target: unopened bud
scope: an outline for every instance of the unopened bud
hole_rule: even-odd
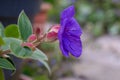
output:
[[[54,32],[58,33],[60,26],[61,25],[57,24],[55,25],[51,28],[50,28],[49,32],[55,31]]]
[[[26,42],[22,43],[23,48],[24,47],[27,47],[31,49],[31,50],[35,50],[35,48],[34,44],[27,42]]]
[[[37,36],[38,35],[42,32],[41,31],[40,28],[37,28],[35,32]]]
[[[33,34],[28,38],[28,42],[31,42],[36,40],[37,38],[35,34]]]
[[[48,42],[52,42],[56,40],[57,40],[58,30],[59,32],[60,25],[54,25],[48,32],[46,35],[45,41]]]

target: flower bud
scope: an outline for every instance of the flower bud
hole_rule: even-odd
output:
[[[24,44],[23,42],[21,46],[30,48],[31,50],[35,50],[35,48],[34,44],[28,42],[24,42]]]
[[[37,38],[35,34],[31,34],[33,35],[29,36],[28,41],[29,42],[35,41]]]
[[[50,32],[54,32],[58,33],[60,26],[61,25],[57,24],[53,26],[49,31]]]
[[[35,32],[38,36],[41,32],[40,28],[37,28]]]
[[[58,30],[59,32],[60,25],[54,25],[48,32],[46,35],[45,41],[48,42],[52,42],[56,40],[57,40]]]

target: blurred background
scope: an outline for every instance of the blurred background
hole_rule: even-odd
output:
[[[52,71],[52,73],[50,76],[46,68],[39,62],[33,61],[29,61],[29,63],[25,64],[23,69],[22,70],[21,80],[120,80],[120,0],[43,0],[39,7],[40,11],[36,13],[33,19],[32,18],[34,32],[39,29],[42,30],[43,35],[53,24],[59,24],[60,18],[60,12],[65,8],[71,5],[75,5],[76,10],[76,14],[75,16],[78,21],[80,24],[83,30],[83,35],[81,36],[83,44],[83,52],[80,58],[76,59],[71,56],[70,58],[65,58],[61,53],[59,49],[59,46],[58,41],[51,43],[45,43],[38,46],[42,51],[46,53],[49,59],[49,61],[48,62]]]

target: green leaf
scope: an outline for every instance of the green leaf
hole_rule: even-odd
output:
[[[16,42],[10,44],[10,48],[12,52],[12,54],[20,58],[27,58],[31,56],[32,54],[32,50],[26,47],[22,47],[19,43],[14,43]]]
[[[6,44],[0,47],[4,50],[6,50],[10,49],[10,44],[15,42],[16,43],[20,44],[19,45],[23,42],[21,40],[14,38],[3,38],[3,39],[5,43]]]
[[[11,70],[16,70],[12,62],[5,58],[0,58],[0,67],[3,68]]]
[[[18,24],[21,36],[21,38],[25,41],[26,41],[28,37],[32,34],[32,27],[31,23],[29,19],[25,13],[26,12],[22,11],[19,16],[18,20]]]
[[[13,24],[9,25],[6,27],[4,32],[6,37],[8,37],[19,38],[19,33],[18,26],[16,24]]]
[[[2,37],[0,37],[0,46],[5,44],[4,39],[3,41]]]
[[[47,62],[40,59],[37,60],[40,61],[48,70],[51,75],[51,70]]]
[[[3,37],[4,37],[4,25],[3,27],[2,23],[0,23],[0,36]]]
[[[51,75],[51,70],[47,62],[39,58],[35,58],[31,57],[31,59],[37,60],[41,62],[48,70]]]
[[[32,57],[37,59],[41,58],[40,59],[44,60],[48,60],[47,56],[45,55],[46,54],[41,51],[42,50],[36,49],[31,56]]]
[[[4,75],[2,69],[0,67],[0,80],[5,80],[4,77]]]
[[[34,51],[32,55],[29,57],[32,59],[40,61],[48,70],[50,74],[51,72],[50,67],[49,66],[45,60],[48,60],[47,56],[42,52],[40,50],[36,49],[36,51]]]

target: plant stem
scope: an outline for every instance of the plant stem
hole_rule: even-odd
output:
[[[7,54],[8,54],[12,51],[9,50],[5,50],[5,51],[0,50],[0,56],[4,57],[8,57]]]
[[[0,80],[4,80],[4,75],[2,69],[0,67]]]
[[[8,49],[8,50],[3,51],[2,54],[7,54],[11,52],[12,51]]]

